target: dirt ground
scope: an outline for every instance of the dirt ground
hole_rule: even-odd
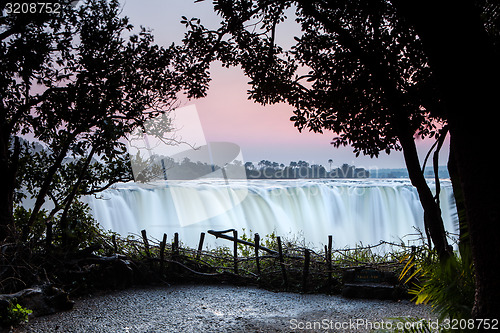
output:
[[[229,332],[386,332],[396,328],[404,322],[390,318],[421,318],[435,320],[428,306],[416,305],[408,301],[392,301],[349,299],[338,296],[312,294],[276,293],[252,287],[191,285],[176,285],[178,286],[137,288],[100,295],[96,295],[77,300],[73,310],[48,316],[31,319],[29,323],[18,328],[13,332],[86,332],[212,332],[216,333]]]

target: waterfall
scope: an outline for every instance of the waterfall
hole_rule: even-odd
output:
[[[416,189],[406,180],[387,180],[375,179],[353,180],[232,180],[230,184],[220,180],[199,179],[188,181],[171,181],[144,186],[133,183],[121,183],[105,191],[99,196],[90,196],[85,198],[95,218],[105,230],[111,230],[125,236],[131,233],[138,234],[143,228],[153,237],[160,239],[165,232],[171,240],[174,233],[178,232],[182,243],[194,248],[198,243],[200,232],[235,228],[241,233],[258,233],[263,237],[274,232],[286,238],[298,240],[313,248],[319,248],[326,243],[329,235],[333,235],[335,249],[362,243],[366,245],[378,243],[382,240],[398,242],[407,235],[416,233],[416,228],[423,232],[423,212]],[[441,184],[440,202],[446,231],[457,233],[457,218],[451,183],[445,180]],[[208,235],[206,244],[212,248],[216,245],[231,245]],[[429,186],[434,190],[432,181]]]

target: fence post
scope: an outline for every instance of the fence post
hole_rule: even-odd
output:
[[[286,290],[288,286],[287,279],[286,268],[284,262],[282,247],[281,238],[280,236],[277,236],[278,249],[279,259],[283,277],[283,283]]]
[[[416,252],[416,247],[417,246],[413,245],[411,247],[411,255],[410,260],[416,261],[415,260]],[[415,270],[415,265],[411,265],[410,268],[410,276],[412,276],[414,274]]]
[[[238,238],[238,234],[237,230],[233,230],[234,246],[233,245],[234,259],[234,273],[237,274],[238,274],[238,261],[237,263],[238,257],[238,248],[237,244],[238,244],[237,240]]]
[[[309,271],[310,257],[310,251],[309,249],[305,249],[305,258],[303,274],[302,289],[303,292],[306,292],[307,288],[307,279]]]
[[[261,271],[260,270],[259,252],[260,242],[260,237],[258,233],[256,233],[254,237],[255,249],[256,264],[257,268],[257,273],[260,278]]]
[[[178,233],[174,233],[174,238],[172,244],[172,251],[171,256],[172,262],[170,262],[168,266],[169,268],[169,272],[170,272],[175,275],[178,271],[178,267],[176,263],[179,258],[178,259],[179,253],[179,237]]]
[[[179,254],[179,237],[178,233],[174,233],[174,240],[172,248],[172,253],[174,257],[178,256]]]
[[[160,273],[164,272],[163,271],[164,263],[164,254],[166,245],[167,235],[165,232],[163,235],[163,239],[161,243],[160,244]]]
[[[332,279],[332,243],[333,239],[332,235],[329,235],[328,237],[328,241],[327,260],[328,280],[328,287],[329,291],[331,291]]]
[[[145,249],[147,257],[151,257],[149,246],[149,242],[148,242],[146,230],[141,230],[141,232]]]
[[[197,253],[196,258],[198,260],[200,259],[203,246],[205,235],[205,233],[203,232],[201,232],[200,237]]]
[[[112,236],[112,242],[114,253],[117,254],[118,252],[118,248],[116,239],[116,235],[114,233]]]

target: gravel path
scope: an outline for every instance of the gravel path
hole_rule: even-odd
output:
[[[338,296],[285,293],[276,293],[252,287],[184,285],[180,286],[138,288],[85,298],[77,301],[73,310],[33,319],[27,324],[18,328],[15,332],[83,332],[87,333],[100,332],[212,332],[216,333],[229,332],[370,332],[372,328],[387,328],[388,318],[395,317],[405,317],[432,318],[428,307],[415,305],[407,301],[353,300]]]

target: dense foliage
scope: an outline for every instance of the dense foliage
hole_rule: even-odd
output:
[[[118,181],[127,181],[133,178],[126,144],[128,135],[144,131],[152,132],[147,121],[159,117],[168,120],[170,110],[176,107],[179,94],[186,93],[188,97],[202,97],[205,93],[207,81],[202,69],[189,52],[178,46],[161,47],[155,44],[152,34],[146,28],[134,29],[127,18],[120,15],[121,9],[118,1],[90,0],[77,2],[62,0],[59,12],[45,13],[18,13],[7,11],[5,1],[0,4],[0,172],[0,266],[0,289],[2,293],[11,293],[30,286],[51,283],[63,285],[74,283],[79,288],[85,288],[86,283],[73,273],[82,270],[83,263],[74,258],[109,254],[110,236],[103,235],[82,199],[82,195],[96,195]],[[176,141],[169,121],[156,122],[155,132],[161,139]]]
[[[310,1],[224,0],[214,2],[214,11],[224,19],[217,30],[208,30],[197,20],[184,21],[189,30],[184,41],[189,47],[207,50],[200,61],[220,60],[225,66],[240,66],[251,80],[250,98],[261,104],[285,102],[296,108],[290,119],[300,132],[305,129],[316,132],[330,131],[336,134],[332,142],[335,147],[351,145],[357,156],[362,153],[374,157],[385,151],[402,150],[412,183],[417,189],[424,211],[426,232],[443,260],[452,254],[446,238],[440,208],[426,182],[416,147],[415,138],[436,138],[442,142],[447,134],[443,105],[437,92],[437,85],[420,40],[414,29],[398,15],[396,7],[388,1],[369,2],[359,1]],[[302,32],[294,38],[295,43],[289,47],[279,44],[280,25],[293,15]]]
[[[61,233],[63,243],[71,237],[73,218],[83,208],[77,199],[80,194],[95,194],[116,182],[130,180],[132,176],[126,148],[125,136],[143,127],[147,120],[166,113],[174,107],[179,92],[185,91],[190,98],[204,96],[206,83],[188,54],[179,47],[172,46],[165,48],[154,44],[153,36],[144,28],[134,31],[127,18],[121,17],[119,1],[88,0],[73,7],[69,1],[63,4],[59,13],[25,13],[17,14],[2,10],[0,44],[0,166],[2,176],[0,191],[0,240],[28,240],[41,236],[40,223],[54,224]],[[14,212],[23,199],[31,199],[35,202],[30,210],[17,212],[23,219],[16,222]],[[165,128],[156,130],[167,139],[171,129],[166,122]],[[23,135],[36,144],[23,140]]]
[[[209,31],[197,21],[185,22],[190,29],[186,42],[207,49],[206,43],[211,43],[218,52],[213,55],[228,65],[239,64],[251,79],[250,97],[256,101],[264,104],[286,102],[295,107],[295,115],[291,119],[299,130],[308,129],[318,132],[330,130],[340,135],[334,139],[335,146],[351,144],[355,152],[375,156],[381,151],[400,150],[401,146],[397,139],[407,131],[411,136],[432,137],[438,134],[437,127],[442,125],[442,109],[426,56],[413,29],[397,16],[394,7],[388,2],[367,3],[362,1],[329,3],[302,1],[216,1],[214,9],[224,20],[218,31]],[[294,38],[296,43],[287,50],[287,46],[276,44],[283,31],[280,25],[289,17],[294,15],[301,29],[301,35]],[[225,35],[222,40],[215,37]]]

